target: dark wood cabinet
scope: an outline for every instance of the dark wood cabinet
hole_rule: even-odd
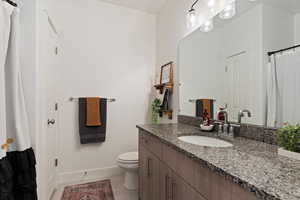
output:
[[[140,145],[139,148],[139,198],[145,200],[147,200],[148,191],[147,188],[148,188],[147,183],[148,185],[147,176],[147,154],[146,150],[143,145]]]
[[[212,171],[206,167],[201,165],[194,160],[188,157],[182,153],[163,143],[155,137],[141,131],[139,138],[139,160],[140,164],[139,173],[139,200],[258,200],[255,196],[234,183],[230,182],[216,172]]]
[[[139,194],[141,200],[150,200],[159,199],[159,169],[159,164],[160,162],[158,158],[145,148],[142,146],[140,146],[139,151],[140,164],[139,173],[139,185],[140,189]]]
[[[159,164],[160,162],[158,158],[151,153],[149,153],[148,156],[147,161],[148,169],[148,173],[149,191],[150,194],[149,195],[150,199],[149,200],[159,199],[160,188],[159,187]]]
[[[172,180],[172,171],[167,165],[162,162],[160,162],[160,177],[159,175],[160,181],[160,200],[172,200]]]

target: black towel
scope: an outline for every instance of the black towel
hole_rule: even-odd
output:
[[[202,117],[203,119],[203,114],[205,110],[206,109],[209,113],[211,119],[214,119],[214,100],[203,99],[199,99],[197,100],[196,101],[196,117]],[[209,104],[210,108],[204,108],[204,102],[205,100],[209,101]]]
[[[34,149],[30,148],[23,151],[18,151],[8,152],[6,157],[0,159],[0,200],[37,200],[37,194],[36,171],[36,164],[35,155],[33,150]]]
[[[107,99],[100,99],[100,112],[102,125],[101,126],[91,127],[86,126],[86,98],[79,98],[79,128],[80,140],[81,144],[98,143],[105,142],[106,134],[107,111]]]

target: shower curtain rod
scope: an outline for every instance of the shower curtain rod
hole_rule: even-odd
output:
[[[116,102],[116,99],[114,98],[107,98],[107,101],[110,102]],[[79,99],[79,98],[70,97],[69,100],[71,101],[75,101]]]
[[[15,7],[18,7],[18,5],[14,2],[10,0],[3,0],[5,1],[11,5]]]
[[[300,45],[295,45],[297,46],[294,46],[287,48],[276,51],[268,52],[268,56],[271,56],[278,53],[290,50],[300,47]]]

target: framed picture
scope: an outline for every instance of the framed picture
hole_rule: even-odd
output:
[[[171,63],[168,63],[162,66],[161,69],[160,84],[172,83],[173,81],[173,62],[169,62]]]

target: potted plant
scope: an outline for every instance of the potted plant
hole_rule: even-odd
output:
[[[300,125],[294,125],[286,124],[283,128],[279,129],[277,133],[278,135],[278,142],[279,144],[282,148],[279,149],[279,154],[285,156],[295,159],[300,160]]]
[[[161,100],[157,98],[153,100],[152,105],[152,122],[156,124],[160,123],[159,122],[159,115],[161,111]]]

